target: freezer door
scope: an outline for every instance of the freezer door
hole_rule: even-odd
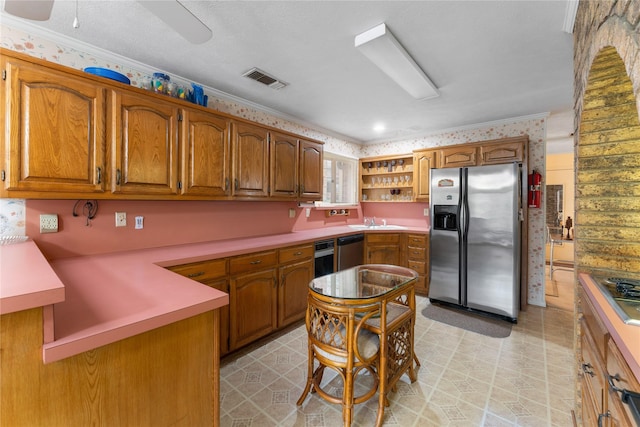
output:
[[[516,319],[519,311],[520,267],[520,223],[518,215],[519,203],[519,166],[516,164],[468,167],[466,179],[468,215],[468,228],[466,232],[467,258],[466,306]]]
[[[431,187],[430,191],[432,225],[429,236],[430,240],[430,268],[429,297],[436,300],[460,304],[460,247],[459,212],[461,169],[431,169]],[[456,221],[453,227],[449,222],[453,217]]]

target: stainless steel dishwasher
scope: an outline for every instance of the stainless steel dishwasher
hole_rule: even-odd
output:
[[[363,264],[364,254],[364,234],[358,234],[337,238],[338,254],[337,270],[339,271]]]

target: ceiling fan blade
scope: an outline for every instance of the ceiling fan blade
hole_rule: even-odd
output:
[[[194,44],[200,44],[209,40],[212,36],[212,31],[184,6],[176,0],[138,0],[139,3],[156,15],[168,25],[190,42]]]
[[[50,17],[54,1],[55,0],[4,0],[4,11],[12,15],[22,18],[39,21],[47,21]]]

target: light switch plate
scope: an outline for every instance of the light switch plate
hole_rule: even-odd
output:
[[[54,233],[58,232],[58,218],[57,214],[40,214],[40,233]]]

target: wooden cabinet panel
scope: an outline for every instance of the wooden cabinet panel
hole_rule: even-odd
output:
[[[230,325],[230,335],[231,349],[233,350],[249,343],[270,333],[276,329],[277,323],[276,268],[238,276],[231,279],[230,300],[230,310],[231,314]]]
[[[41,197],[51,197],[51,193],[102,193],[105,188],[106,89],[91,81],[69,76],[65,73],[37,66],[21,61],[2,57],[2,68],[6,73],[3,130],[5,150],[3,162],[0,167],[6,175],[4,179],[4,189],[12,191],[49,192]]]
[[[230,149],[230,122],[225,118],[195,110],[184,110],[184,124],[183,128],[186,133],[182,138],[181,193],[187,195],[222,197],[230,195],[230,178],[231,174]]]
[[[299,153],[300,157],[299,164],[299,198],[307,201],[314,200],[322,200],[323,196],[323,145],[319,143],[304,140],[300,140],[300,146]]]
[[[427,151],[414,152],[414,157],[413,161],[414,165],[414,193],[417,201],[429,201],[431,183],[430,176],[430,170],[433,168],[437,168],[437,150],[431,150]]]
[[[524,145],[521,141],[508,143],[506,142],[482,145],[479,147],[480,151],[480,165],[500,164],[516,162],[522,162],[524,158]]]
[[[111,173],[112,192],[122,194],[157,195],[177,195],[178,167],[178,109],[175,104],[140,94],[131,94],[114,92],[113,103],[114,143],[114,152]]]
[[[279,268],[278,311],[278,327],[282,327],[304,318],[307,305],[307,299],[309,284],[314,276],[314,267],[313,260],[310,258],[301,262],[285,265]]]
[[[614,385],[620,389],[631,391],[636,393],[640,393],[640,385],[613,340],[610,340],[607,351],[607,372],[609,376],[613,377],[612,381]],[[611,425],[628,426],[633,425],[634,416],[631,412],[628,405],[624,404],[621,399],[621,393],[609,387],[608,394],[610,417]]]
[[[590,333],[590,337],[593,341],[598,352],[599,357],[604,361],[607,347],[607,342],[610,336],[606,328],[602,323],[594,308],[587,298],[583,298],[581,305],[584,322]]]
[[[249,272],[276,266],[277,262],[277,252],[275,251],[268,251],[239,256],[230,259],[229,271],[231,275]]]
[[[259,197],[267,197],[269,182],[269,147],[268,132],[265,128],[240,122],[234,122],[233,126],[232,151],[232,195],[236,196]]]
[[[282,197],[296,199],[298,190],[298,139],[292,136],[272,132],[270,141],[271,169],[270,196]]]
[[[377,233],[373,234],[365,234],[365,264],[381,264],[402,265],[402,253],[400,243],[401,235],[396,233]]]
[[[229,304],[219,308],[220,329],[219,334],[220,351],[221,355],[225,355],[229,353],[230,349],[230,311]],[[222,279],[203,281],[204,284],[213,288],[229,294],[230,290],[229,281],[225,278]]]
[[[477,146],[467,146],[461,145],[453,147],[440,149],[438,167],[443,168],[477,166]]]

